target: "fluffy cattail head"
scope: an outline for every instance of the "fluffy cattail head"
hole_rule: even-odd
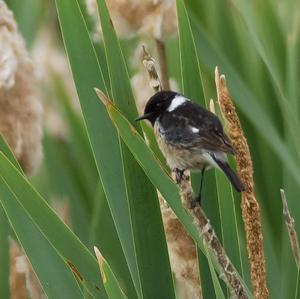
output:
[[[14,20],[11,12],[7,7],[4,1],[0,0],[0,42],[1,46],[0,51],[0,132],[8,143],[26,173],[30,173],[37,167],[42,157],[42,151],[41,142],[42,134],[41,123],[42,107],[35,95],[35,77],[34,66],[26,51],[23,39],[17,30],[17,26]]]
[[[163,39],[164,37],[172,35],[176,33],[177,28],[176,5],[175,0],[143,0],[145,1],[137,0],[107,0],[106,2],[108,7],[117,32],[122,37],[127,38],[137,34],[148,35],[157,39]],[[96,0],[86,0],[88,10],[95,20],[97,24],[97,28],[101,28],[98,21]]]

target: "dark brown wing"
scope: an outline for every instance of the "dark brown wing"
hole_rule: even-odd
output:
[[[168,113],[166,113],[160,118],[160,122],[166,141],[172,144],[183,148],[204,149],[208,151],[218,151],[230,154],[234,154],[234,150],[229,139],[224,132],[223,127],[218,117],[209,111],[192,102],[188,101],[178,109]]]
[[[230,154],[234,155],[235,153],[233,148],[229,139],[224,132],[220,132],[210,131],[210,132],[206,134],[202,134],[202,136],[200,136],[200,141],[201,147],[207,150],[215,151],[219,151]]]

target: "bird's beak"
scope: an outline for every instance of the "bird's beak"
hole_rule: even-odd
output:
[[[145,119],[149,119],[151,117],[151,113],[146,113],[148,114],[145,114],[135,119],[135,121],[139,121]]]

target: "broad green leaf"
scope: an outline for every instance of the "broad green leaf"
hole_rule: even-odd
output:
[[[124,171],[126,188],[132,226],[132,230],[134,237],[134,246],[136,255],[139,277],[133,279],[140,283],[141,291],[140,297],[145,298],[161,297],[164,298],[175,298],[173,282],[169,261],[166,242],[158,199],[156,190],[147,177],[125,144],[121,142],[122,161]],[[116,105],[132,123],[138,115],[126,65],[117,36],[114,30],[105,1],[106,0],[98,0],[97,3],[105,45],[105,49],[110,80],[112,97]],[[161,283],[161,278],[156,273],[164,273],[164,284]],[[142,132],[140,124],[136,123],[137,129],[140,133]],[[156,288],[159,284],[160,288]]]
[[[232,190],[230,183],[224,174],[217,170],[205,174],[204,183],[206,185],[203,194],[203,201],[209,200],[203,204],[207,213],[210,217],[215,228],[221,227],[223,245],[229,257],[240,273],[242,269],[241,256],[238,235],[234,201]],[[181,64],[184,94],[191,94],[193,100],[197,101],[203,106],[209,109],[209,99],[206,94],[206,86],[202,87],[203,81],[201,78],[201,70],[199,64],[198,54],[196,50],[195,42],[188,14],[183,0],[177,0],[177,7],[179,27],[179,37],[181,60]],[[217,190],[217,197],[211,190]],[[202,285],[209,285],[203,281]],[[215,217],[216,214],[221,217]],[[219,211],[220,215],[215,212]],[[197,83],[193,82],[194,79]]]
[[[292,248],[291,240],[290,239],[286,222],[286,219],[284,219],[283,224],[283,231],[281,243],[282,245],[280,260],[281,272],[281,280],[282,284],[280,289],[280,293],[281,297],[292,298],[295,293],[295,287],[297,284],[299,268],[295,260],[294,254]],[[293,216],[295,209],[291,209],[290,205],[289,208],[292,218]],[[286,182],[285,182],[288,187],[292,186]],[[285,197],[285,193],[280,195]],[[281,193],[285,191],[280,190]],[[284,214],[283,218],[286,218]]]
[[[216,176],[218,196],[220,210],[220,214],[222,230],[223,240],[223,245],[227,253],[237,269],[243,274],[243,266],[241,254],[241,246],[239,238],[237,216],[232,187],[222,172],[216,171]]]
[[[291,272],[286,267],[281,271],[278,265],[281,256],[284,260],[286,255],[282,253],[280,244],[282,240],[281,236],[282,228],[279,201],[274,201],[278,189],[282,184],[282,170],[291,175],[287,179],[290,183],[295,181],[294,186],[299,186],[299,167],[289,144],[281,139],[282,127],[288,120],[282,121],[281,111],[277,108],[273,85],[269,83],[270,79],[268,73],[263,64],[252,52],[256,52],[255,46],[251,43],[248,30],[238,23],[237,31],[243,39],[242,50],[245,54],[242,58],[243,68],[234,68],[235,63],[226,56],[223,48],[216,44],[215,38],[211,33],[209,28],[206,33],[193,18],[193,27],[196,39],[199,57],[203,65],[212,71],[216,64],[220,65],[222,71],[226,74],[230,92],[239,110],[245,113],[242,120],[246,133],[254,163],[254,173],[256,180],[257,199],[261,202],[264,212],[264,226],[268,225],[268,229],[264,235],[265,244],[273,242],[269,247],[273,252],[266,251],[267,272],[274,274],[268,276],[268,283],[271,295],[281,296],[278,291],[278,285],[284,286],[284,276],[278,276],[273,273]],[[291,73],[285,81],[292,85]],[[298,204],[297,196],[292,196],[291,201],[295,200]],[[287,244],[283,243],[282,250],[287,250]],[[291,191],[297,193],[298,188],[293,187]],[[292,281],[287,273],[287,279],[292,285]],[[270,179],[269,173],[277,174]],[[246,269],[248,264],[244,262],[243,265]],[[288,49],[291,50],[291,45],[287,45]],[[234,16],[230,11],[230,7],[226,9]],[[261,21],[265,21],[269,18],[265,18]],[[285,187],[287,191],[291,188]],[[248,272],[244,271],[246,277]],[[220,18],[219,13],[216,18]],[[226,40],[227,35],[223,35]]]
[[[73,232],[79,237],[82,242],[86,245],[88,244],[88,237],[90,216],[87,204],[85,201],[85,197],[81,190],[77,179],[76,174],[72,168],[73,161],[70,158],[69,149],[67,143],[64,141],[57,141],[46,134],[43,141],[45,158],[45,166],[49,176],[49,185],[52,191],[47,196],[58,198],[57,200],[66,200],[69,208],[72,227]]]
[[[126,299],[127,297],[124,293],[120,287],[118,282],[115,276],[106,260],[103,257],[99,251],[97,247],[94,247],[95,252],[99,265],[103,283],[104,285],[109,298],[114,299]]]
[[[13,152],[10,149],[8,145],[1,134],[0,135],[0,150],[10,161],[19,171],[23,173],[21,167],[18,162],[14,156]]]
[[[193,223],[192,217],[186,212],[182,206],[178,188],[170,176],[165,170],[153,153],[146,144],[142,137],[139,134],[134,127],[132,127],[125,117],[115,108],[111,102],[105,102],[110,116],[120,135],[126,144],[153,184],[159,191],[171,207],[175,214],[187,231],[204,253],[205,253],[202,239]],[[215,267],[219,271],[218,265],[213,256],[211,257]],[[245,285],[245,288],[250,299],[252,296]]]
[[[98,8],[102,29],[104,41],[104,45],[108,70],[110,77],[111,89],[112,97],[114,101],[119,108],[128,118],[132,123],[137,116],[137,111],[126,65],[124,57],[116,34],[107,8],[105,0],[97,0]],[[140,126],[138,123],[137,126],[140,132]]]
[[[135,293],[133,282],[127,264],[115,226],[114,222],[107,203],[103,189],[100,183],[99,184],[95,196],[95,205],[93,211],[91,223],[90,228],[90,232],[89,236],[90,240],[90,247],[92,250],[95,245],[106,258],[107,261],[109,261],[110,266],[118,281],[121,287],[125,294],[130,294]]]
[[[300,156],[300,149],[299,145],[297,141],[297,137],[300,129],[300,124],[299,120],[297,116],[297,112],[292,108],[286,96],[282,87],[282,81],[280,78],[280,70],[276,64],[275,59],[271,59],[270,51],[267,52],[257,33],[256,24],[254,20],[254,11],[251,3],[247,1],[243,0],[235,0],[234,3],[240,12],[246,24],[256,48],[261,58],[265,64],[269,72],[270,77],[274,83],[275,90],[278,94],[279,104],[285,116],[289,118],[287,124],[291,133],[293,137],[293,142],[295,142],[296,151],[298,155],[298,159]]]
[[[48,298],[82,298],[83,296],[74,276],[71,271],[67,263],[41,232],[34,223],[33,219],[29,216],[3,178],[2,176],[0,179],[0,200],[10,221],[12,227],[26,254],[29,259],[38,278]]]
[[[9,238],[8,240],[9,234],[9,227],[8,220],[0,202],[0,242],[1,246],[0,253],[0,266],[1,264],[0,271],[0,298],[10,298],[10,286],[9,281],[10,271],[9,266],[10,268],[9,259]]]
[[[200,68],[196,50],[195,43],[191,30],[191,26],[189,20],[186,8],[183,0],[176,0],[177,7],[178,21],[179,39],[180,59],[181,63],[182,83],[183,93],[188,97],[196,101],[203,106],[205,106],[205,96],[202,85]]]
[[[298,14],[296,11],[291,20],[293,24],[290,28],[288,34],[290,37],[287,42],[286,49],[287,53],[286,72],[286,92],[290,105],[296,113],[298,113],[299,101],[297,87],[298,89],[298,69],[299,67],[297,63],[299,50],[299,33],[300,29],[297,23]],[[281,250],[282,282],[282,290],[281,294],[286,297],[292,297],[294,293],[294,288],[295,284],[298,285],[299,274],[299,270],[295,268],[294,258],[290,246],[285,246],[289,243],[289,239],[286,233],[285,223],[283,223],[283,232],[281,243],[282,252]],[[298,197],[300,186],[289,172],[284,168],[283,175],[283,182],[287,197],[289,201],[289,207],[290,211],[297,211],[300,206]],[[296,149],[293,142],[294,140],[293,136],[289,128],[289,116],[285,117],[284,126],[286,143],[290,148],[294,156],[296,156]],[[300,219],[296,218],[295,225],[296,231],[299,232],[300,226]],[[294,217],[297,217],[296,213]],[[297,143],[298,139],[296,139]]]
[[[93,88],[99,86],[105,89],[104,82],[100,67],[82,15],[78,5],[77,1],[70,1],[56,0],[56,4],[63,37],[77,91],[86,125],[94,156],[108,203],[126,258],[132,277],[138,278],[137,270],[132,232],[129,216],[129,209],[126,199],[127,195],[125,186],[120,149],[117,133],[113,127],[104,108],[99,102],[94,92]],[[131,298],[136,298],[136,294],[127,294]]]
[[[276,95],[266,69],[257,52],[253,43],[249,43],[250,37],[249,32],[240,16],[234,12],[234,8],[230,2],[218,0],[211,2],[200,0],[197,4],[193,2],[193,8],[189,12],[201,24],[205,27],[203,19],[207,19],[209,26],[205,30],[210,43],[218,50],[234,70],[237,75],[256,99],[261,109],[266,111],[267,116],[272,122],[272,126],[281,134],[283,125],[282,114],[276,100],[275,99]],[[273,232],[268,236],[273,237],[275,232],[278,237],[278,231],[281,231],[281,224],[277,215],[282,211],[278,200],[274,203],[273,198],[277,197],[278,186],[282,185],[282,177],[283,165],[280,159],[274,164],[274,160],[278,159],[277,155],[273,152],[273,144],[267,143],[247,119],[240,109],[237,107],[238,112],[247,138],[254,165],[254,173],[256,185],[255,188],[259,199],[261,194],[263,208],[267,213],[267,217],[272,223]],[[202,62],[201,68],[206,70],[207,78],[204,78],[204,82],[210,83],[211,89],[210,97],[215,98],[215,86],[213,78],[213,69],[216,64],[221,66],[221,72],[224,72],[223,66],[216,57],[211,57],[212,62],[211,67],[207,68],[206,61],[199,56]],[[265,174],[266,168],[272,173],[277,173],[271,181]],[[196,16],[194,7],[199,6],[199,11],[205,11],[205,18],[198,12]],[[235,87],[235,82],[231,79],[230,94]],[[192,6],[192,1],[186,0],[187,5]],[[239,214],[241,208],[237,207],[237,213]],[[264,3],[260,2],[258,5],[263,7]],[[247,267],[247,263],[243,263],[243,267]],[[210,6],[213,6],[213,12],[211,12]],[[194,32],[198,36],[198,29]],[[268,21],[266,26],[271,26]],[[235,102],[239,99],[233,98]],[[268,19],[263,18],[262,22]]]
[[[88,207],[91,209],[94,203],[93,201],[93,197],[98,180],[97,170],[85,127],[83,120],[82,115],[77,112],[72,105],[72,99],[70,99],[66,88],[63,84],[63,78],[57,75],[53,75],[53,79],[52,79],[54,91],[59,103],[63,106],[63,116],[66,121],[66,125],[68,126],[69,135],[68,140],[70,139],[70,154],[73,159],[77,161],[77,168],[73,166],[75,168],[73,171],[81,182],[80,187],[85,195]]]
[[[166,165],[166,160],[159,148],[159,147],[152,128],[148,125],[150,124],[142,123],[143,132],[145,137],[145,140],[147,140],[147,142],[152,151],[155,153],[156,157],[160,160],[161,164],[168,168],[167,163]]]
[[[96,260],[87,249],[80,241],[58,217],[41,196],[37,192],[23,175],[14,166],[5,156],[1,151],[0,156],[0,174],[11,191],[14,195],[17,201],[28,214],[35,224],[55,249],[68,263],[74,266],[83,279],[83,283],[90,293],[96,298],[106,298],[106,294],[104,288],[96,278],[99,274]]]
[[[284,244],[281,251],[281,255],[279,260],[281,271],[280,279],[280,283],[282,283],[281,287],[278,291],[278,285],[276,289],[274,284],[272,284],[272,289],[274,290],[273,294],[279,298],[293,298],[294,295],[298,277],[298,270],[293,254],[285,223],[283,223],[283,230],[282,239],[281,243]],[[277,292],[279,293],[275,293],[275,289]],[[274,272],[269,272],[272,273]]]
[[[182,89],[184,95],[197,102],[204,107],[207,106],[206,103],[205,93],[202,84],[201,73],[194,40],[188,15],[185,4],[183,0],[176,0],[177,9],[179,40],[179,45],[181,69]],[[221,230],[219,213],[215,212],[219,210],[218,201],[216,200],[216,192],[212,193],[211,190],[216,190],[216,184],[213,172],[206,173],[204,182],[204,186],[202,189],[202,203],[213,224],[219,236],[221,236]],[[198,249],[198,260],[200,272],[205,274],[201,276],[201,282],[203,293],[206,296],[213,294],[213,286],[211,282],[211,275],[205,275],[209,272],[208,267],[208,263],[201,261],[203,253]],[[192,174],[192,183],[194,190],[198,190],[202,175]],[[209,189],[209,193],[205,191]]]
[[[204,242],[204,246],[206,250],[207,254],[207,258],[213,283],[215,292],[216,299],[225,299],[225,296],[221,287],[218,277],[214,268],[213,265],[210,255],[209,255],[207,246]]]
[[[93,251],[93,246],[97,246],[109,261],[113,271],[127,294],[135,294],[134,286],[115,226],[102,186],[101,181],[95,187],[95,181],[99,180],[87,133],[81,115],[76,112],[72,106],[62,79],[58,74],[53,74],[52,82],[59,102],[61,103],[64,109],[64,114],[70,134],[70,142],[57,141],[46,139],[48,147],[45,148],[45,151],[52,149],[57,151],[45,156],[45,160],[49,169],[55,168],[49,178],[56,183],[51,188],[55,190],[57,186],[61,186],[60,192],[68,192],[70,199],[74,198],[76,202],[70,201],[70,206],[72,221],[72,227],[75,232],[80,231],[83,233],[87,219],[90,224],[89,233],[79,234],[81,241],[89,239],[89,249]],[[86,219],[86,205],[80,206],[81,203],[88,204],[88,211],[89,215]]]

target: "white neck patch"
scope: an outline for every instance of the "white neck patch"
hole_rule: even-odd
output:
[[[182,96],[176,96],[172,101],[170,105],[167,109],[168,112],[171,112],[178,108],[180,106],[187,101],[188,101],[188,99]]]

